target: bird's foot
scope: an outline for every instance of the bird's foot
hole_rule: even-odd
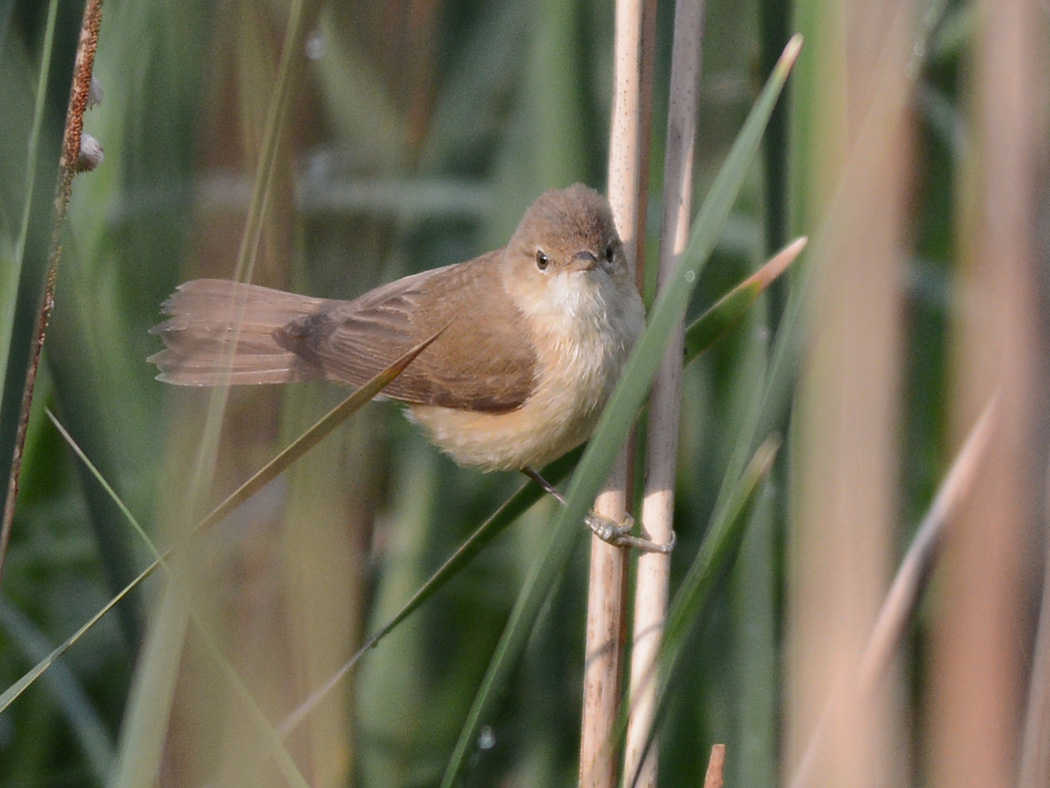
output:
[[[649,534],[642,527],[640,536],[634,536],[632,532],[634,527],[634,519],[629,513],[623,522],[619,523],[590,511],[585,519],[586,524],[596,537],[609,544],[617,547],[634,548],[642,552],[669,555],[672,551],[676,542],[676,537],[673,531],[669,542],[665,544],[659,544],[652,541]]]

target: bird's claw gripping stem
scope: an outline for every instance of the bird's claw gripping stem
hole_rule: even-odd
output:
[[[672,531],[670,542],[663,544],[653,542],[643,527],[641,536],[633,536],[634,519],[629,513],[623,522],[619,523],[590,511],[585,519],[586,524],[596,537],[609,544],[618,547],[635,548],[642,552],[669,555],[672,551],[676,542],[676,536]]]

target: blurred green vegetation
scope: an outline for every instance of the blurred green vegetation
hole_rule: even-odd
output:
[[[76,180],[57,298],[31,424],[21,493],[0,599],[0,688],[7,688],[140,571],[151,555],[43,415],[49,406],[159,544],[170,545],[193,512],[214,504],[346,393],[324,384],[231,392],[210,489],[197,501],[191,493],[208,394],[163,387],[144,358],[159,348],[147,331],[176,283],[199,276],[229,276],[235,266],[288,12],[284,2],[115,0],[105,3],[96,72],[106,95],[84,126],[106,149],[102,167]],[[334,298],[349,298],[397,276],[466,259],[503,243],[530,201],[545,189],[578,181],[604,186],[609,124],[613,19],[611,2],[553,0],[324,3],[307,45],[308,57],[278,157],[255,273],[256,282]],[[376,403],[203,541],[183,567],[195,577],[187,596],[274,725],[339,667],[522,482],[512,475],[461,470],[426,443],[391,403]],[[524,576],[544,543],[555,504],[543,500],[376,649],[286,743],[312,785],[421,786],[438,782]],[[700,784],[711,742],[728,742],[730,785],[773,785],[778,773],[785,482],[778,468],[735,567],[701,615],[680,666],[665,728],[662,777],[667,785]],[[968,6],[952,2],[938,19],[918,78],[912,250],[906,264],[901,543],[930,498],[944,465],[945,324],[952,279],[954,178],[965,142],[955,80],[966,37],[952,35]],[[49,210],[81,3],[60,3],[54,49],[43,52],[46,2],[4,0],[0,12],[0,360],[7,364],[2,417],[9,420],[27,326],[15,303],[38,303],[49,238]],[[0,716],[0,785],[99,786],[112,779],[146,627],[165,584],[155,579],[141,587],[70,650],[55,667]],[[586,576],[586,555],[578,550],[531,637],[525,657],[468,766],[469,785],[574,785],[576,778]],[[698,549],[788,298],[784,283],[684,375],[675,568],[681,574]],[[253,724],[191,631],[173,697],[159,784],[285,784],[268,759],[252,761]],[[708,3],[695,189],[701,198],[735,136],[791,26],[780,3]],[[706,308],[782,243],[793,209],[785,176],[794,153],[784,114],[769,134],[764,167],[756,167],[699,284],[690,314]],[[660,2],[648,259],[655,260],[673,5]],[[26,161],[37,75],[44,56],[52,63],[37,161]],[[32,199],[29,233],[21,239],[21,215]],[[38,170],[33,195],[24,189],[28,167]]]

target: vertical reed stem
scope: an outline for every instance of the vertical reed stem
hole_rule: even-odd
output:
[[[588,606],[583,718],[580,763],[580,784],[592,788],[612,788],[616,783],[619,759],[611,741],[619,710],[626,624],[625,597],[628,553],[596,539],[592,539]],[[652,47],[653,31],[643,33],[645,19],[655,22],[655,13],[645,15],[643,5],[654,0],[618,0],[616,10],[614,97],[609,160],[608,195],[629,264],[638,274],[637,261],[643,225],[641,194],[645,183],[643,164],[647,159],[647,127],[643,120],[646,106],[651,106],[651,74],[645,74],[643,46]],[[603,492],[596,498],[595,512],[618,522],[626,519],[627,453],[618,459]]]
[[[664,180],[663,206],[658,273],[661,288],[666,285],[688,240],[691,214],[692,178],[696,134],[704,0],[679,0],[676,6]],[[658,684],[653,678],[667,610],[671,555],[652,553],[640,555],[638,562],[630,690],[631,706],[626,745],[625,772],[627,785],[656,786],[658,750],[656,743],[645,753],[655,714]],[[678,436],[684,323],[679,325],[669,344],[652,390],[646,458],[648,471],[641,520],[656,543],[670,543],[673,533],[673,504]]]

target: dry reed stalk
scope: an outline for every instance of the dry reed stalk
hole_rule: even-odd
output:
[[[655,54],[657,7],[657,0],[643,0],[641,31],[641,61],[640,70],[641,94],[639,100],[638,153],[637,157],[638,181],[636,214],[639,219],[639,243],[635,244],[635,283],[640,292],[645,293],[646,245],[644,241],[649,195],[647,184],[650,170],[653,104],[653,85],[655,70]],[[628,451],[629,456],[635,456],[632,436]],[[628,467],[629,488],[633,468]]]
[[[792,468],[794,501],[789,539],[788,770],[796,773],[826,708],[831,708],[825,743],[808,767],[806,785],[894,785],[907,769],[906,728],[889,699],[850,695],[829,707],[832,690],[851,681],[887,587],[892,560],[897,458],[898,381],[900,376],[901,248],[908,196],[910,4],[892,1],[848,4],[824,43],[828,64],[840,64],[820,76],[832,86],[841,79],[842,92],[818,90],[813,109],[820,136],[811,141],[809,177],[814,177],[818,202],[811,215],[823,215],[808,258],[813,270],[812,337],[797,402]]]
[[[625,610],[627,551],[592,537],[591,544],[586,635],[586,659],[584,681],[584,702],[580,762],[580,785],[589,788],[612,788],[616,785],[619,761],[618,753],[613,741],[613,733],[621,702],[621,680],[626,632]],[[596,499],[595,512],[614,519],[622,519],[626,510],[625,502],[626,466],[625,456],[621,456],[612,470],[606,489]]]
[[[1013,142],[1029,161],[1030,171],[1042,178],[1042,191],[1046,193],[1048,162],[1045,151],[1040,155],[1030,147],[1034,140],[1045,140],[1047,128],[1045,109],[1048,97],[1046,82],[1037,87],[1032,82],[1034,76],[1047,73],[1047,49],[1044,37],[1034,36],[1036,7],[1030,3],[1026,5],[1014,5],[1010,8],[1011,18],[999,21],[1011,25],[1023,44],[1014,53],[1020,60],[1014,67],[1021,73],[995,75],[1012,83],[1015,75],[1025,79],[1027,83],[1019,86],[1008,111],[1017,125],[1012,133],[1022,136]],[[1027,700],[1018,782],[1019,788],[1050,788],[1050,552],[1044,556],[1043,594]],[[1023,211],[1035,208],[1027,202],[1035,195],[1025,189],[1016,197],[1024,202],[1014,208]],[[1048,370],[1044,359],[1041,366],[1033,368],[1030,373],[1035,380],[1046,380]],[[1036,412],[1046,412],[1046,400],[1044,395],[1035,406]],[[1050,508],[1044,508],[1042,520],[1045,527],[1050,517]],[[1038,362],[1038,349],[1029,346],[1029,350],[1036,350],[1036,358],[1028,358],[1029,362]],[[1043,541],[1050,547],[1050,536],[1044,530]],[[1050,490],[1050,479],[1046,479],[1044,493]],[[1037,109],[1041,104],[1045,111],[1041,115]],[[1032,90],[1030,95],[1025,90],[1026,86]],[[1028,263],[1038,265],[1034,259]],[[989,107],[989,115],[995,108]]]
[[[2,578],[17,498],[26,437],[41,354],[54,302],[54,295],[62,252],[61,238],[72,193],[72,183],[80,162],[84,115],[89,106],[93,69],[101,22],[102,0],[89,0],[85,8],[74,66],[73,78],[67,112],[55,199],[50,254],[43,299],[38,316],[22,400],[0,531],[0,582]]]
[[[1037,337],[1034,201],[1037,167],[1045,143],[1038,137],[1038,86],[1043,73],[1038,59],[1040,9],[1034,0],[984,0],[975,6],[973,59],[967,83],[973,148],[966,161],[958,209],[961,257],[958,319],[953,327],[953,423],[958,427],[968,421],[993,389],[999,393],[1000,423],[989,452],[988,467],[944,557],[937,617],[929,646],[930,722],[929,785],[957,788],[1016,785],[1026,641],[1024,629],[1030,526],[1038,520],[1033,468],[1045,462],[1045,447],[1036,447],[1036,415],[1046,405],[1037,401],[1034,373],[1044,361]]]
[[[619,758],[612,741],[620,706],[626,622],[625,595],[629,552],[592,537],[585,654],[584,699],[580,760],[580,784],[589,788],[612,788],[616,784]],[[642,96],[651,90],[651,74],[648,79],[643,67],[643,42],[652,47],[652,34],[643,35],[643,4],[653,0],[617,0],[614,51],[614,98],[609,159],[608,196],[630,265],[635,268],[644,225],[639,196],[646,182],[642,168],[644,150],[642,114],[649,101]],[[606,486],[595,501],[595,513],[619,522],[626,518],[627,451],[616,462]]]
[[[1020,764],[1019,788],[1050,788],[1050,554],[1044,554],[1043,593],[1031,675],[1028,691],[1027,706]],[[1044,527],[1050,517],[1050,505],[1044,513]],[[1046,490],[1050,492],[1050,477],[1045,482]],[[1050,538],[1044,534],[1044,539],[1050,548]]]
[[[704,788],[722,788],[724,781],[725,749],[725,744],[714,744],[712,748],[707,770],[705,775]]]
[[[692,178],[697,124],[704,0],[680,0],[676,3],[663,196],[664,213],[661,228],[658,277],[662,288],[670,278],[689,237],[692,194]],[[631,704],[626,740],[624,773],[626,785],[656,786],[659,747],[655,741],[646,751],[656,709],[659,682],[652,680],[665,622],[668,601],[671,555],[651,553],[639,555],[634,605],[635,613],[629,696]],[[678,440],[684,321],[670,340],[651,394],[646,458],[647,476],[642,511],[642,521],[652,540],[663,545],[673,539],[673,505]]]
[[[834,690],[823,712],[798,768],[789,785],[796,788],[813,783],[813,769],[819,752],[826,744],[830,721],[838,716],[834,708],[845,703],[865,702],[886,674],[903,642],[905,633],[943,547],[951,524],[957,517],[983,467],[995,425],[997,400],[993,399],[986,407],[959,453],[921,524],[884,600],[856,670]]]

